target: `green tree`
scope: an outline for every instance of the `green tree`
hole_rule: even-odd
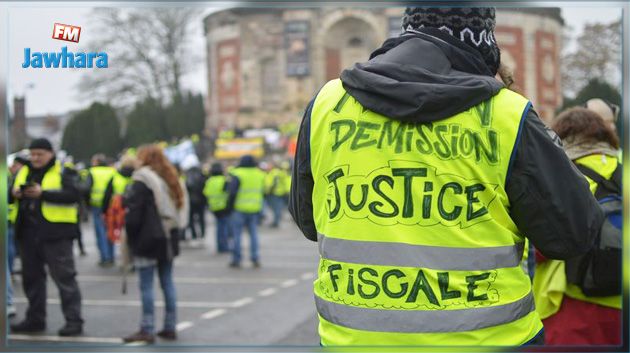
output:
[[[203,104],[203,97],[199,94],[196,95],[189,92],[185,96],[181,95],[175,95],[170,106],[166,108],[166,125],[169,136],[179,138],[189,136],[193,134],[200,134],[204,128],[205,122],[205,112]]]
[[[151,143],[160,140],[169,140],[169,135],[165,117],[166,112],[153,98],[149,98],[136,104],[133,109],[126,117],[128,123],[125,138],[125,145],[129,147],[135,147],[147,143]]]
[[[99,153],[103,153],[109,156],[114,156],[122,149],[122,143],[120,135],[120,125],[113,108],[108,104],[104,104],[95,102],[88,108],[78,112],[72,117],[64,130],[62,141],[62,148],[64,149],[77,160],[84,161],[88,161],[93,154]]]
[[[607,24],[597,23],[590,23],[585,25],[581,34],[577,39],[577,46],[575,50],[564,55],[562,69],[562,76],[565,93],[569,96],[576,92],[587,85],[588,81],[594,78],[598,78],[612,84],[618,84],[621,73],[621,37],[622,31],[621,20],[619,19]]]

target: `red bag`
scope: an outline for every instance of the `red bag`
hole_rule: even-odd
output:
[[[114,195],[110,201],[110,205],[107,210],[105,214],[105,220],[107,232],[108,239],[113,243],[117,243],[120,241],[121,233],[123,229],[125,222],[125,211],[123,205],[123,199],[122,195]]]

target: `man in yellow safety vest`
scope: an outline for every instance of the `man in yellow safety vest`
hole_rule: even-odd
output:
[[[324,346],[353,345],[502,345],[511,346],[542,343],[543,326],[534,306],[530,280],[522,262],[527,237],[546,257],[564,259],[585,253],[592,247],[604,217],[586,182],[564,154],[557,137],[544,126],[527,99],[505,87],[510,83],[500,65],[500,53],[494,36],[495,8],[423,8],[406,8],[401,36],[389,39],[365,61],[343,71],[340,78],[327,83],[307,107],[300,130],[291,188],[290,212],[307,239],[319,242],[320,263],[314,287],[321,342]],[[503,83],[494,77],[500,72]]]
[[[258,218],[263,205],[265,173],[259,169],[253,156],[247,155],[242,157],[238,166],[230,171],[230,182],[228,186],[228,210],[234,210],[231,216],[231,223],[233,232],[232,257],[230,267],[236,268],[240,267],[241,257],[241,236],[243,228],[247,228],[250,238],[250,258],[255,268],[260,266],[258,248],[258,235],[257,230],[258,222]]]
[[[28,303],[26,318],[21,322],[10,326],[13,333],[45,331],[46,323],[46,265],[51,277],[58,288],[61,306],[67,324],[57,332],[62,336],[74,336],[82,333],[83,320],[81,316],[81,295],[76,279],[76,271],[73,256],[73,240],[78,234],[78,209],[79,193],[76,188],[77,174],[74,170],[64,167],[57,161],[51,144],[47,139],[41,138],[32,141],[30,145],[30,163],[21,168],[16,176],[10,198],[16,202],[17,212],[15,223],[16,239],[19,247],[22,266],[22,284]]]

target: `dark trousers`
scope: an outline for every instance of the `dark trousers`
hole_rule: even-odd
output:
[[[26,320],[35,323],[46,323],[46,274],[45,265],[48,266],[48,270],[59,291],[62,309],[66,322],[70,324],[82,324],[81,311],[81,296],[76,277],[76,272],[73,255],[73,240],[69,238],[43,241],[37,235],[27,231],[21,233],[18,242],[22,264],[22,279],[23,289],[29,304],[26,315]]]
[[[197,231],[195,223],[198,223],[200,232],[200,237],[204,239],[205,233],[205,217],[204,219],[205,213],[206,205],[190,205],[189,214],[189,227],[191,231],[192,239],[197,239]]]

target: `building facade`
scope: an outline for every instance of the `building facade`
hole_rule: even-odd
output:
[[[400,35],[403,8],[353,8],[322,7],[318,8],[233,8],[209,14],[204,20],[207,54],[208,78],[207,115],[206,128],[210,130],[237,127],[262,127],[300,120],[304,109],[317,90],[327,81],[338,77],[343,69],[368,59],[370,53],[381,45],[386,38]],[[501,50],[502,61],[513,70],[515,81],[514,89],[531,99],[539,115],[548,122],[552,119],[556,108],[562,104],[560,62],[563,21],[557,8],[499,9],[497,13],[497,27],[495,35]]]

